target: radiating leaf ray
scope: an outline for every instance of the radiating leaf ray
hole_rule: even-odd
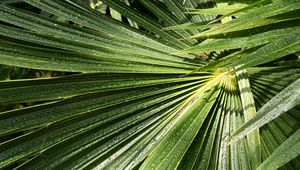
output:
[[[190,86],[196,83],[186,85],[178,86],[171,88],[160,89],[156,87],[144,89],[137,89],[125,91],[116,91],[113,93],[98,93],[78,96],[61,101],[55,102],[53,103],[40,105],[7,112],[3,112],[0,114],[1,120],[1,126],[0,135],[8,134],[13,132],[17,132],[21,130],[25,130],[29,128],[33,128],[38,127],[45,125],[54,123],[71,117],[89,112],[94,111],[108,107],[115,106],[124,103],[146,98],[159,99],[160,97],[164,98],[169,95],[170,98],[175,95],[186,90],[183,90],[184,87],[190,90],[196,88]],[[182,90],[176,93],[175,90]],[[14,125],[18,123],[18,126]]]
[[[146,161],[141,168],[146,166],[147,168],[155,165],[156,168],[161,168],[165,167],[172,168],[176,168],[179,164],[179,162],[182,158],[182,153],[185,153],[187,149],[191,143],[191,140],[183,140],[183,137],[194,138],[210,109],[214,103],[220,91],[221,90],[210,90],[207,94],[202,97],[198,99],[196,97],[195,102],[199,104],[200,108],[199,107],[195,108],[195,105],[187,106],[188,109],[183,111],[190,114],[180,114],[175,126],[178,128],[173,127],[169,134],[158,146],[150,155],[146,160]],[[162,153],[157,151],[161,149],[166,156],[158,155]],[[179,146],[182,148],[179,150],[175,150],[174,146]],[[206,105],[202,106],[206,101],[210,101]],[[187,121],[192,121],[191,125],[188,123],[184,123]],[[194,112],[201,112],[195,115]],[[194,103],[193,98],[190,102]],[[201,122],[200,126],[198,125],[200,120]],[[170,155],[170,152],[175,153]],[[173,156],[178,156],[174,158]],[[173,142],[174,144],[169,143]],[[189,131],[189,133],[186,132]]]
[[[193,142],[185,154],[185,155],[178,168],[179,169],[197,169],[198,166],[203,164],[199,162],[204,162],[207,163],[211,159],[207,159],[207,155],[203,157],[205,158],[204,160],[200,151],[210,147],[205,145],[207,141],[204,141],[207,139],[203,136],[208,136],[211,132],[212,139],[214,136],[214,132],[212,132],[212,126],[217,129],[218,121],[214,121],[214,125],[212,125],[214,118],[220,118],[221,110],[219,105],[215,105],[213,109],[210,114],[210,118],[206,119],[206,120],[203,125],[200,129],[197,135],[193,141]],[[226,95],[224,92],[221,92],[220,97],[219,97],[217,102],[215,103],[223,103]]]
[[[91,111],[87,111],[87,113],[81,114],[73,118],[65,120],[68,122],[61,121],[47,126],[33,133],[31,133],[20,138],[17,138],[7,143],[0,145],[1,155],[1,167],[5,166],[12,163],[18,159],[15,158],[23,158],[37,152],[42,148],[46,149],[61,141],[63,139],[65,140],[73,136],[83,133],[92,128],[98,127],[106,123],[117,119],[121,117],[129,114],[135,111],[149,107],[167,100],[184,93],[189,92],[189,90],[196,88],[192,86],[192,88],[172,94],[159,98],[147,98],[143,100],[137,101],[119,108],[117,109],[110,108]],[[22,153],[17,151],[22,148]],[[111,127],[107,130],[113,130]],[[43,141],[46,139],[52,139],[50,140]],[[114,128],[118,128],[118,126],[114,126]],[[85,116],[85,119],[81,118]]]
[[[156,86],[166,84],[172,85],[185,83],[194,82],[198,81],[199,83],[207,81],[210,76],[202,76],[180,77],[176,75],[169,74],[171,75],[164,74],[160,75],[156,74],[150,74],[143,78],[143,74],[100,74],[102,75],[94,74],[86,74],[82,75],[76,75],[54,78],[27,80],[8,81],[4,81],[0,82],[0,97],[1,99],[0,103],[12,103],[28,101],[40,101],[60,99],[84,94],[89,94],[99,92],[122,90],[135,88],[139,87],[143,87]],[[39,93],[35,93],[38,89]],[[18,93],[18,96],[14,95]]]
[[[199,154],[194,166],[195,169],[208,169],[209,163],[214,157],[211,157],[212,153],[212,149],[214,146],[213,144],[216,138],[216,135],[218,126],[220,126],[220,119],[222,112],[222,107],[217,106],[218,109],[215,114],[213,118],[214,121],[212,125],[210,125],[210,129],[211,128],[208,134],[208,136],[210,137],[206,138],[205,143],[204,142],[202,149],[201,147],[202,152],[199,152],[203,154]],[[222,102],[221,100],[220,104],[223,104],[224,100],[224,98],[222,95]]]

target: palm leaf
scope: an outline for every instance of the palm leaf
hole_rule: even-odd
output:
[[[299,79],[300,75],[298,51],[300,51],[299,38],[299,4],[297,0],[255,1],[227,1],[165,0],[137,0],[133,1],[119,0],[102,1],[58,0],[24,0],[24,2],[0,3],[0,64],[0,110],[0,168],[41,169],[249,169],[300,168],[299,151]],[[13,80],[8,65],[32,69],[33,73],[44,72],[47,77],[23,75],[31,71],[25,71],[18,80]],[[27,6],[35,10],[29,10],[21,5]]]

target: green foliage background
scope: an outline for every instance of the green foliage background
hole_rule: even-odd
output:
[[[220,1],[190,0],[108,0],[104,1],[84,0],[17,0],[15,1],[0,1],[0,150],[0,169],[163,169],[289,169],[300,169],[300,163],[300,78],[299,58],[300,44],[300,0]]]

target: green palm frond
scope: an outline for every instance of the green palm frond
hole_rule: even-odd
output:
[[[0,114],[0,169],[154,169],[277,169],[300,169],[300,137],[299,133],[300,121],[300,93],[299,89],[300,67],[299,57],[300,45],[300,4],[299,0],[221,1],[173,0],[109,0],[105,1],[91,0],[26,0],[13,2],[3,1],[0,5]],[[18,77],[11,76],[12,68],[16,68]],[[29,72],[37,72],[29,76]]]

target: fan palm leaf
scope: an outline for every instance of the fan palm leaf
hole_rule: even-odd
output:
[[[300,140],[299,129],[300,125],[299,56],[295,54],[300,51],[299,18],[300,4],[298,0],[280,0],[242,1],[238,3],[231,1],[162,0],[136,0],[132,1],[120,0],[99,1],[63,0],[24,0],[25,4],[39,11],[35,12],[20,8],[5,1],[0,4],[0,64],[39,70],[49,70],[58,72],[61,76],[56,76],[0,81],[0,106],[13,106],[0,108],[0,168],[39,169],[253,169],[300,168]]]

